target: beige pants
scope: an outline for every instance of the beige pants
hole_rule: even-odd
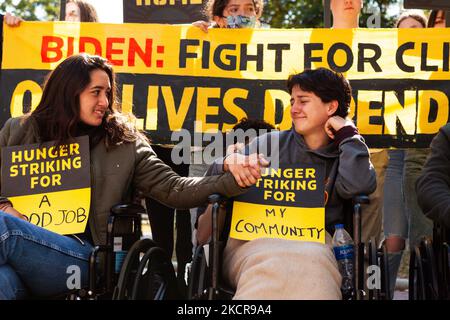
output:
[[[225,278],[236,290],[234,299],[240,300],[244,299],[257,300],[298,300],[302,299],[313,300],[341,300],[341,278],[331,246],[317,243],[274,239],[259,239],[247,242],[230,238],[225,249],[223,270]],[[328,234],[328,243],[330,238]]]

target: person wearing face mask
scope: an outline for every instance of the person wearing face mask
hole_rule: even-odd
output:
[[[66,4],[65,11],[65,19],[62,21],[83,22],[99,22],[98,16],[96,10],[93,5],[85,1],[81,0],[68,0]],[[14,27],[20,25],[20,23],[23,19],[14,16],[8,13],[5,14],[4,19],[6,25]]]
[[[197,21],[192,24],[198,27],[207,33],[209,28],[257,28],[261,26],[260,17],[261,17],[264,4],[262,0],[210,0],[205,4],[204,14],[208,17],[209,21]]]

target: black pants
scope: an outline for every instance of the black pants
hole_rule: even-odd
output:
[[[153,240],[172,257],[174,246],[174,226],[175,210],[166,206],[155,200],[150,198],[146,198],[146,205],[151,226]],[[183,280],[185,265],[192,260],[192,236],[190,216],[189,210],[176,210],[176,245],[175,250],[178,267],[177,270],[177,276],[179,283]],[[162,147],[155,145],[151,146],[161,160],[171,167],[175,172],[181,176],[188,176],[189,172],[189,164],[174,165],[170,157],[172,149]]]

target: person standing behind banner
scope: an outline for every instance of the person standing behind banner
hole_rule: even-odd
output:
[[[13,15],[9,13],[4,14],[6,15],[0,14],[0,80],[1,78],[1,65],[2,59],[3,39],[3,21],[7,26],[11,27],[15,27],[19,26],[21,21],[23,21],[22,19]]]
[[[384,178],[388,160],[387,151],[382,149],[370,149],[370,155],[371,161],[374,166],[377,177],[377,188],[375,192],[370,195],[370,204],[363,206],[364,215],[362,215],[362,241],[366,243],[370,240],[371,237],[375,237],[377,244],[382,234],[382,210],[383,194]],[[340,29],[359,28],[359,17],[363,4],[363,0],[331,0],[330,4],[333,20],[333,29]]]
[[[209,28],[257,28],[261,26],[260,20],[263,10],[264,4],[262,0],[209,0],[206,4],[204,10],[204,14],[210,21],[197,21],[192,24],[207,32]]]
[[[66,2],[65,13],[65,19],[62,21],[81,22],[99,22],[98,15],[94,6],[87,2],[82,0],[69,0]],[[21,21],[25,21],[23,19],[14,16],[8,13],[7,12],[4,18],[6,24],[10,26],[19,26]]]
[[[94,6],[89,3],[85,1],[79,0],[68,0],[66,3],[65,13],[65,17],[64,21],[81,22],[99,22],[98,15]]]
[[[445,12],[444,10],[432,10],[429,17],[427,27],[430,28],[444,28],[446,27],[446,23]]]
[[[414,191],[414,181],[408,181],[411,179],[413,159],[419,159],[414,154],[422,154],[423,149],[409,149],[405,150],[397,149],[388,151],[389,161],[386,173],[384,188],[383,211],[383,226],[385,243],[388,254],[390,289],[390,296],[394,298],[394,291],[398,272],[403,252],[405,248],[406,239],[410,237],[410,244],[414,244],[415,240],[414,231],[410,229],[411,217],[411,213],[417,205],[416,195]],[[396,23],[396,28],[426,28],[427,24],[427,19],[420,11],[414,10],[406,11],[399,16]],[[405,163],[405,153],[407,157],[408,164]]]
[[[416,183],[422,172],[428,156],[430,155],[430,148],[414,149],[407,149],[405,153],[405,163],[403,184],[405,197],[406,209],[409,225],[408,231],[409,237],[409,245],[411,250],[420,243],[421,238],[424,236],[431,236],[433,232],[433,223],[428,217],[423,214],[418,202],[418,194],[416,191]],[[430,14],[427,25],[428,28],[445,28],[445,10],[433,10]]]

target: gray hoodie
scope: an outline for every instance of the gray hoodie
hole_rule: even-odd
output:
[[[293,129],[285,131],[274,131],[257,138],[248,145],[244,152],[248,154],[258,149],[273,163],[278,160],[282,164],[302,163],[321,164],[325,165],[327,178],[325,189],[329,196],[326,205],[326,229],[331,235],[335,224],[344,222],[344,215],[343,208],[345,199],[351,199],[354,195],[364,194],[368,195],[376,190],[376,176],[374,168],[370,161],[368,148],[359,134],[354,134],[343,139],[337,145],[335,141],[317,150],[310,150],[306,144],[303,137]],[[223,159],[219,159],[216,163],[211,166],[206,174],[220,174],[223,170]],[[278,143],[278,149],[273,143]]]

